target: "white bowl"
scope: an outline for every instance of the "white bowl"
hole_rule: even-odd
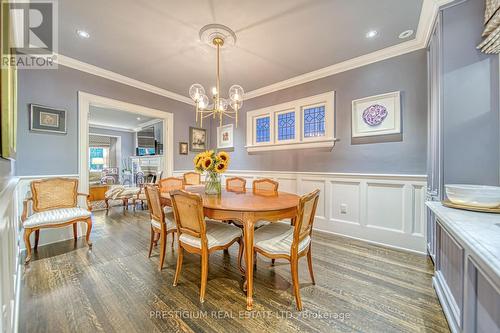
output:
[[[486,208],[494,208],[500,206],[500,187],[496,186],[473,185],[457,184],[445,185],[446,194],[449,200],[453,203],[462,205]]]

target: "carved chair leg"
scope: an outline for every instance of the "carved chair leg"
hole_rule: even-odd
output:
[[[238,254],[238,267],[241,273],[244,274],[245,274],[245,271],[242,266],[242,259],[244,251],[244,243],[241,237],[238,240],[239,247]]]
[[[298,274],[298,257],[292,257],[290,262],[291,266],[291,270],[293,286],[294,293],[296,301],[297,309],[302,312],[302,303],[301,301]]]
[[[107,215],[109,211],[110,206],[109,208],[109,199],[107,198],[105,198],[106,213],[106,215]]]
[[[73,231],[74,241],[76,242],[78,238],[78,236],[77,223],[73,223],[72,228],[73,226]]]
[[[161,271],[163,267],[165,257],[166,247],[166,232],[162,231],[161,233],[160,231],[160,255],[159,270]]]
[[[90,236],[92,228],[92,219],[89,217],[86,221],[87,225],[86,236],[86,242],[89,248],[93,247],[92,246],[92,242],[90,240]]]
[[[208,252],[206,252],[201,254],[201,276],[200,297],[200,303],[203,303],[205,298],[205,294],[207,282],[208,274],[208,262],[209,258]]]
[[[40,232],[39,228],[38,230],[35,230],[35,240],[34,249],[37,249],[39,241]]]
[[[27,228],[24,232],[24,239],[26,250],[27,256],[26,254],[25,264],[28,264],[31,259],[31,249],[30,236],[32,232],[32,229]]]
[[[173,283],[173,286],[177,286],[178,280],[179,277],[181,272],[183,259],[183,249],[179,244],[178,248],[178,252],[177,265]]]
[[[271,259],[271,266],[274,266],[275,264],[275,259]]]
[[[315,286],[315,280],[313,271],[312,260],[312,255],[311,246],[309,246],[307,257],[309,271],[313,286],[314,284]]]
[[[148,258],[151,257],[152,250],[153,246],[155,233],[152,227],[150,227],[151,231],[150,244],[148,256]]]
[[[136,210],[136,202],[137,202],[135,198],[134,198],[132,202],[133,208],[134,213]]]

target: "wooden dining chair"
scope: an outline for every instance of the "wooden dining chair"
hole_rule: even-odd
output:
[[[278,192],[279,183],[271,179],[265,178],[261,178],[263,179],[258,179],[253,181],[252,188],[254,193],[265,195],[276,195]]]
[[[182,178],[172,177],[168,177],[166,178],[160,179],[159,184],[159,188],[161,193],[166,193],[185,188],[184,187],[184,182]]]
[[[209,256],[213,251],[228,249],[233,243],[238,242],[239,246],[238,262],[240,271],[244,272],[241,266],[241,260],[243,253],[242,233],[241,229],[229,224],[209,220],[205,220],[201,195],[195,193],[191,193],[181,190],[171,192],[171,197],[179,235],[178,240],[178,253],[177,266],[173,284],[176,287],[181,271],[184,251],[201,255],[201,272],[200,303],[204,302],[208,273],[208,266]]]
[[[184,173],[183,177],[185,186],[186,185],[200,185],[201,183],[201,177],[200,173],[194,172],[186,172],[188,173]]]
[[[258,179],[253,181],[252,186],[253,193],[259,195],[270,196],[274,196],[278,194],[279,183],[271,179],[267,178]],[[266,225],[270,223],[269,221],[260,220],[255,223],[255,228],[259,228]]]
[[[145,191],[150,214],[151,234],[148,257],[151,257],[152,249],[156,239],[156,235],[159,234],[160,246],[160,255],[159,270],[162,270],[165,257],[167,237],[171,232],[172,236],[172,248],[174,243],[175,235],[177,231],[173,212],[170,210],[166,210],[162,209],[160,199],[160,192],[157,185],[152,185],[150,184],[145,186]]]
[[[246,181],[244,178],[238,177],[231,177],[226,179],[226,189],[227,191],[236,192],[242,192],[246,191]]]
[[[308,265],[310,276],[314,286],[315,282],[312,265],[311,248],[311,240],[313,224],[320,191],[316,190],[311,193],[301,197],[298,206],[298,212],[295,224],[293,226],[285,223],[272,223],[256,230],[254,237],[254,251],[267,257],[273,259],[287,259],[290,263],[294,293],[298,310],[302,311],[302,304],[300,296],[298,273],[298,261],[300,257],[307,255]]]

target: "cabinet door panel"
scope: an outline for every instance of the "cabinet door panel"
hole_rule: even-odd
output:
[[[436,252],[437,256],[436,273],[440,277],[440,281],[443,285],[443,291],[446,295],[451,311],[455,318],[456,323],[460,328],[462,325],[463,302],[464,296],[464,249],[454,239],[441,225],[438,219],[437,228],[437,247]]]
[[[483,272],[477,267],[473,261],[468,259],[468,281],[467,285],[468,295],[466,307],[467,314],[466,319],[465,331],[469,332],[486,333],[500,333],[500,292],[493,285]]]

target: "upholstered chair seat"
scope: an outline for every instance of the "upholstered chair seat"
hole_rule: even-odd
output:
[[[210,220],[206,220],[206,235],[207,239],[208,249],[218,246],[222,246],[226,245],[234,240],[234,239],[242,236],[242,232],[241,229],[232,225]],[[201,249],[201,240],[199,237],[195,237],[185,233],[180,235],[180,241],[197,248]]]
[[[168,231],[166,232],[171,231],[176,229],[176,226],[174,216],[172,211],[168,212],[165,212],[164,216],[166,229]],[[151,224],[154,228],[159,229],[161,229],[161,223],[154,219],[151,219]]]
[[[262,227],[255,231],[254,242],[255,240],[255,247],[272,254],[281,254],[290,255],[292,243],[293,243],[294,227],[289,224],[283,223],[272,223]],[[299,254],[309,246],[311,239],[308,234],[298,245],[298,250]]]
[[[55,225],[65,223],[77,219],[85,219],[90,218],[91,212],[85,209],[78,207],[73,207],[71,208],[66,208],[54,209],[35,213],[27,218],[23,225],[24,228],[30,228],[51,225]]]

